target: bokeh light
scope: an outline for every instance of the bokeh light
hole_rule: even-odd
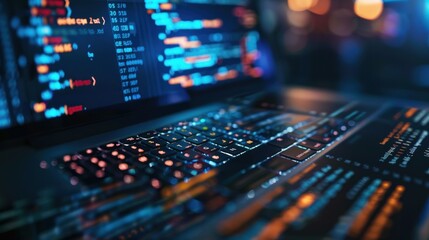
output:
[[[380,17],[383,11],[384,7],[384,5],[383,0],[356,0],[354,6],[354,10],[356,15],[364,19],[369,20],[374,20]]]
[[[331,0],[318,0],[316,4],[312,7],[309,10],[314,13],[320,15],[325,15],[330,10],[331,4]]]
[[[304,11],[308,10],[313,7],[316,6],[319,0],[288,0],[288,4],[289,8],[293,11]]]
[[[329,28],[331,32],[338,36],[343,37],[347,37],[352,35],[356,29],[357,25],[355,17],[351,11],[347,9],[341,9],[333,12],[330,18],[329,23]]]

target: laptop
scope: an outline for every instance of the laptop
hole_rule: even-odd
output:
[[[0,2],[0,230],[0,239],[429,239],[429,127],[429,111],[426,104],[374,98],[346,96],[314,89],[284,88],[277,77],[272,48],[260,28],[258,2],[243,0],[109,0],[17,0]]]

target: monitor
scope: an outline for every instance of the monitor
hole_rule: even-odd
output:
[[[96,112],[107,118],[112,111],[118,113],[118,109],[126,109],[130,111],[149,110],[159,106],[192,100],[192,96],[222,87],[246,85],[247,81],[259,81],[266,71],[260,47],[261,38],[256,13],[252,3],[246,0],[128,0],[124,1],[78,0],[21,0],[21,1],[0,1],[0,131],[27,126],[27,132],[38,129],[34,124],[63,119],[61,126],[65,124],[81,123],[79,116]]]

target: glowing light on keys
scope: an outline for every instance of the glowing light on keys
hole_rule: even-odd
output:
[[[91,162],[94,164],[98,164],[99,160],[98,158],[94,157],[92,159],[91,157]]]
[[[143,153],[146,151],[144,149],[140,148],[139,148],[136,146],[131,146],[130,148],[137,151],[139,153]]]
[[[70,169],[75,170],[79,167],[75,162],[72,162],[70,165]]]
[[[172,160],[168,160],[164,162],[165,165],[169,167],[171,167],[175,164],[174,163]]]
[[[299,199],[297,203],[297,205],[301,208],[306,208],[312,205],[314,202],[316,198],[315,194],[309,193],[308,194],[302,195]]]
[[[354,7],[354,10],[357,16],[367,20],[374,20],[380,17],[382,13],[384,8],[384,4],[382,0],[356,0]]]
[[[129,169],[129,168],[128,164],[124,163],[120,163],[122,164],[119,164],[118,168],[122,171],[125,171]]]
[[[156,189],[162,188],[161,187],[161,183],[160,181],[156,179],[152,179],[151,182],[152,187]]]
[[[127,175],[125,176],[124,177],[124,181],[126,184],[130,184],[134,182],[135,180],[133,176]]]
[[[40,161],[40,168],[43,169],[47,169],[48,167],[48,163],[46,161],[42,161],[41,163]]]
[[[165,155],[167,153],[165,151],[161,150],[157,152],[159,153],[157,154],[161,155]]]
[[[115,147],[115,144],[114,143],[110,143],[106,145],[107,148],[111,148]]]
[[[96,177],[98,178],[102,178],[106,175],[105,174],[102,170],[98,170],[96,173]]]
[[[308,10],[313,7],[317,4],[318,0],[288,0],[288,4],[289,8],[293,11],[304,11]]]
[[[74,186],[78,185],[79,183],[79,181],[77,177],[72,177],[70,180],[70,184]]]
[[[174,172],[174,176],[179,179],[181,179],[185,177],[183,173],[183,172],[177,170],[175,171]]]
[[[138,162],[145,163],[149,161],[149,159],[145,156],[140,157],[138,160],[140,161]]]
[[[192,166],[194,169],[199,170],[203,169],[203,167],[204,167],[202,163],[194,163]]]
[[[85,171],[84,170],[83,168],[79,166],[80,167],[77,167],[75,171],[76,171],[77,174],[82,175],[83,175]]]
[[[63,157],[63,161],[66,162],[70,162],[71,160],[71,156],[69,155],[67,155]]]
[[[100,161],[99,160],[98,165],[100,168],[105,168],[107,165],[108,164],[104,161]]]

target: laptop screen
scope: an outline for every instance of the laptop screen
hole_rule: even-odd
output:
[[[112,109],[116,106],[136,106],[140,108],[150,101],[148,108],[190,100],[189,92],[206,92],[218,86],[227,86],[232,83],[244,83],[252,79],[260,79],[264,74],[259,47],[260,36],[257,30],[257,17],[248,0],[184,0],[180,1],[158,0],[128,0],[124,1],[76,0],[28,0],[24,1],[0,1],[0,36],[1,48],[0,69],[2,74],[0,84],[0,130],[55,119],[64,118],[102,109]]]

